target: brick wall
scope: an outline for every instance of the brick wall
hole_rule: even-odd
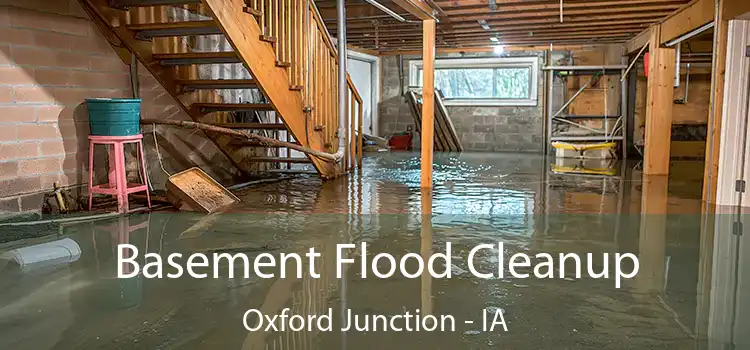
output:
[[[28,8],[0,7],[0,213],[36,210],[40,208],[44,192],[50,191],[56,180],[64,186],[84,185],[88,178],[88,122],[84,99],[91,97],[132,97],[128,69],[80,8],[76,1],[33,1],[20,4]],[[231,176],[237,172],[223,154],[201,133],[159,129],[159,141],[168,172],[175,172],[194,165],[202,166],[220,180]],[[183,119],[188,118],[166,92],[147,72],[140,76],[144,117],[165,117]],[[154,185],[163,184],[166,176],[159,169],[153,146],[153,137],[146,136],[146,147]]]

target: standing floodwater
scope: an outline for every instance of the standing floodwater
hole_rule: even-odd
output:
[[[750,346],[746,335],[739,331],[749,324],[747,313],[731,312],[747,305],[750,294],[735,271],[750,255],[736,236],[719,237],[701,230],[725,219],[717,215],[708,226],[700,214],[700,179],[690,178],[703,164],[695,162],[676,163],[668,190],[666,214],[639,214],[660,198],[642,198],[642,193],[657,193],[654,183],[644,184],[634,164],[597,174],[560,171],[540,156],[473,153],[435,156],[434,190],[428,197],[421,194],[418,154],[395,153],[367,156],[361,173],[328,182],[306,177],[249,188],[237,194],[243,201],[226,213],[215,215],[173,212],[157,212],[95,222],[42,227],[49,235],[35,232],[36,239],[3,243],[3,252],[69,238],[81,251],[74,261],[21,268],[6,260],[0,263],[0,349],[322,349],[688,349],[727,345]],[[204,270],[211,278],[197,279],[184,274],[179,278],[117,278],[117,245],[137,246],[140,260],[144,254],[245,254],[251,261],[261,254],[321,252],[316,268],[321,278],[260,278],[252,271],[246,277],[239,264],[234,267],[234,278],[229,278],[224,261],[216,279],[211,267]],[[612,270],[614,258],[605,266],[601,256],[631,253],[640,259],[640,272],[617,289],[611,279],[578,278],[571,273],[551,279],[502,277],[479,279],[467,269],[467,257],[473,246],[503,242],[505,254],[570,253],[595,255],[594,271]],[[357,249],[347,256],[355,261],[343,271],[343,279],[336,279],[336,244],[367,242],[369,263],[377,253],[426,256],[443,251],[451,243],[451,279],[437,279],[425,274],[416,277],[362,278]],[[473,256],[473,267],[481,271],[498,271],[498,252],[486,249]],[[311,315],[331,315],[330,332],[307,327]],[[454,319],[455,331],[425,331],[447,314]],[[377,329],[343,332],[348,316],[361,315],[357,329],[377,325]],[[267,330],[269,321],[253,332],[260,316],[285,314]],[[287,322],[296,314],[306,327],[293,332]],[[393,331],[418,320],[420,331]],[[14,228],[0,227],[1,235],[11,235]],[[423,215],[423,205],[431,205],[433,215]],[[536,260],[529,266],[518,271],[532,273]],[[404,268],[414,270],[413,258]],[[484,327],[494,321],[505,326]]]

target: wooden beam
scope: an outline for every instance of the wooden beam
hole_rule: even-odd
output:
[[[423,20],[423,83],[422,94],[423,98],[422,109],[421,142],[421,187],[424,189],[432,189],[432,175],[433,159],[434,137],[434,72],[435,50],[435,39],[436,21],[431,19]]]
[[[644,157],[644,174],[651,175],[668,175],[669,171],[672,118],[672,112],[674,101],[675,49],[659,47],[659,39],[661,34],[660,25],[655,25],[651,30],[649,51],[651,56],[648,76],[645,137],[646,143]]]
[[[680,36],[688,33],[714,20],[715,4],[714,0],[694,0],[685,6],[679,9],[674,13],[661,22],[661,28],[660,43],[663,44]]]
[[[723,16],[726,20],[730,20],[747,13],[750,12],[750,2],[745,0],[723,0],[722,3],[723,12]]]
[[[437,48],[436,52],[440,54],[451,53],[478,53],[493,52],[494,47],[490,46],[483,47],[448,48]],[[548,50],[550,45],[537,45],[535,46],[506,46],[504,51],[525,51]],[[392,51],[381,51],[380,56],[405,55],[422,55],[422,50],[396,50]],[[584,48],[593,47],[589,45],[559,45],[553,47],[557,50],[583,50]]]
[[[705,163],[702,200],[707,203],[715,203],[718,183],[719,155],[723,117],[725,76],[726,64],[726,55],[728,40],[728,25],[729,21],[725,16],[725,12],[727,8],[727,2],[732,0],[723,0],[715,19],[717,25],[714,29],[713,68],[711,78],[711,89],[709,113],[708,119]]]
[[[658,43],[663,44],[680,36],[688,33],[714,20],[715,10],[715,5],[714,0],[694,0],[689,3],[681,7],[664,19],[658,22],[661,26],[661,32]],[[628,53],[633,53],[639,50],[647,42],[650,35],[650,29],[646,29],[631,39],[626,45]]]
[[[422,20],[430,20],[435,18],[435,11],[423,0],[393,0],[393,2],[411,14]]]
[[[630,54],[638,52],[642,48],[649,42],[651,32],[651,28],[648,28],[643,31],[630,40],[625,44],[626,50],[626,54]]]

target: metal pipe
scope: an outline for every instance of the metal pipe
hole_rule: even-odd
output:
[[[676,49],[676,57],[675,72],[674,83],[674,87],[679,87],[681,78],[680,79],[681,68],[681,64],[680,66],[681,60],[681,43],[678,43]]]
[[[347,131],[345,127],[346,123],[347,103],[347,95],[348,91],[347,80],[347,57],[346,34],[346,9],[344,0],[337,0],[337,23],[338,45],[338,125],[338,134],[339,142],[337,154],[339,153],[343,154],[346,147],[347,139]]]
[[[408,22],[405,18],[398,14],[381,4],[374,0],[363,0],[366,2],[377,8],[397,20],[401,22]]]
[[[674,46],[684,41],[692,38],[700,34],[709,29],[714,27],[714,22],[711,22],[703,26],[681,36],[677,38],[666,43],[665,46],[670,47]]]

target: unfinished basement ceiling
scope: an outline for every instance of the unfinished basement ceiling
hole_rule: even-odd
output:
[[[550,45],[618,43],[624,42],[645,29],[651,24],[660,21],[690,1],[683,0],[564,0],[562,23],[560,16],[560,1],[514,0],[433,0],[445,13],[439,17],[436,40],[438,47],[449,48],[490,46],[498,44],[513,45]],[[421,22],[390,0],[377,1],[409,21],[405,23],[397,20],[363,0],[347,1],[347,39],[349,44],[378,51],[415,50],[421,48]],[[316,2],[332,35],[336,35],[336,0],[324,0]],[[493,2],[495,10],[490,9]],[[498,38],[494,42],[489,38]]]

